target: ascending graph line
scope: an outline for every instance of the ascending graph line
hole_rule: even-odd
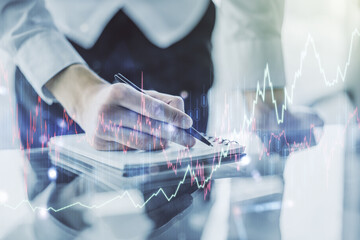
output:
[[[267,63],[264,72],[263,85],[262,89],[259,81],[257,84],[256,96],[253,102],[252,111],[249,120],[245,114],[243,125],[249,127],[254,119],[255,107],[258,103],[259,97],[265,102],[266,83],[268,83],[271,91],[272,102],[274,105],[276,116],[278,124],[282,123],[284,119],[284,113],[287,108],[288,104],[292,104],[293,102],[294,91],[298,80],[301,77],[303,69],[303,64],[305,59],[308,54],[309,48],[312,47],[318,64],[319,70],[326,86],[333,86],[340,81],[345,81],[352,54],[355,37],[360,37],[360,33],[358,29],[355,29],[352,34],[348,57],[343,72],[339,66],[337,68],[336,78],[331,81],[327,78],[319,55],[316,48],[313,38],[309,34],[305,45],[304,50],[302,50],[300,57],[300,65],[294,76],[294,80],[288,93],[286,86],[284,89],[284,102],[281,109],[281,116],[279,116],[277,102],[274,96],[274,92],[268,65]],[[81,206],[90,209],[95,209],[100,208],[116,200],[127,196],[135,207],[142,208],[153,198],[162,193],[169,202],[176,196],[182,184],[184,184],[188,173],[194,178],[198,188],[204,188],[206,184],[211,180],[213,173],[219,169],[221,165],[221,161],[222,157],[226,157],[228,154],[228,150],[221,149],[221,153],[219,157],[219,162],[212,170],[210,175],[200,184],[194,171],[191,171],[190,165],[187,166],[187,169],[182,180],[180,180],[174,193],[168,196],[162,188],[160,188],[154,193],[142,204],[136,203],[127,190],[124,193],[106,201],[99,205],[87,205],[80,202],[76,202],[58,209],[51,207],[46,208],[42,207],[33,207],[28,200],[23,200],[18,204],[14,206],[5,203],[0,205],[15,210],[24,204],[28,204],[32,210],[32,211],[43,210],[58,212],[75,206]]]
[[[108,200],[100,204],[88,205],[84,204],[80,202],[75,202],[66,206],[59,208],[47,207],[49,208],[41,207],[33,207],[29,200],[22,200],[21,202],[14,206],[5,203],[0,205],[14,210],[18,209],[21,205],[27,204],[33,212],[40,210],[44,210],[48,211],[59,212],[72,207],[79,206],[89,209],[98,209],[105,206],[110,203],[123,198],[123,197],[127,196],[135,208],[142,208],[150,201],[155,197],[161,194],[169,201],[176,197],[178,192],[180,188],[185,182],[187,176],[190,172],[190,175],[195,181],[197,185],[198,189],[202,188],[204,189],[207,183],[211,180],[214,173],[221,167],[222,159],[228,157],[230,150],[230,145],[228,145],[227,148],[221,148],[217,164],[213,165],[212,171],[208,177],[204,179],[202,183],[200,183],[197,177],[195,172],[191,170],[191,166],[188,164],[182,180],[180,180],[174,193],[168,196],[164,190],[160,188],[154,193],[144,202],[142,204],[136,203],[129,192],[127,191]],[[360,121],[358,113],[358,108],[356,108],[353,113],[349,116],[349,120],[347,121],[346,128],[349,126],[352,119],[355,119],[360,129]],[[274,139],[276,139],[284,133],[282,133],[278,136],[273,136]],[[299,144],[299,148],[302,149],[302,144]],[[305,142],[304,145],[308,145]]]
[[[298,69],[295,73],[293,83],[292,82],[290,93],[288,93],[287,89],[288,88],[284,87],[284,102],[281,109],[281,117],[279,117],[277,102],[274,96],[273,83],[272,85],[271,78],[268,63],[267,63],[264,71],[263,86],[261,89],[259,81],[257,84],[256,96],[253,102],[252,108],[252,112],[249,119],[245,114],[243,125],[243,129],[250,126],[254,119],[255,112],[255,108],[257,104],[260,96],[263,101],[265,101],[265,95],[266,83],[267,81],[271,91],[272,102],[274,105],[277,120],[278,124],[283,123],[284,117],[284,113],[288,105],[293,103],[294,92],[298,79],[301,77],[303,69],[303,64],[305,59],[308,54],[308,49],[312,47],[317,61],[320,73],[324,81],[325,85],[330,87],[336,85],[340,80],[344,82],[347,74],[348,68],[350,64],[353,48],[354,42],[355,37],[360,37],[360,33],[358,29],[356,29],[352,32],[350,46],[347,60],[345,64],[343,72],[338,64],[336,75],[336,78],[331,81],[329,81],[325,73],[320,56],[316,48],[313,37],[309,34],[306,41],[305,46],[301,53],[300,61],[300,65]]]
[[[213,173],[217,171],[220,168],[223,157],[227,157],[230,151],[230,145],[228,145],[227,149],[221,148],[218,164],[213,167],[211,172],[209,176],[205,179],[204,179],[203,183],[199,183],[199,182],[194,171],[191,171],[191,167],[192,166],[188,165],[186,170],[182,179],[178,184],[176,189],[174,193],[168,196],[162,188],[160,188],[147,199],[144,203],[140,204],[136,203],[129,192],[127,191],[106,201],[99,205],[93,204],[95,205],[87,205],[80,202],[76,202],[58,209],[51,207],[46,208],[42,207],[33,207],[28,200],[22,200],[18,205],[14,206],[7,204],[1,204],[0,206],[2,206],[15,210],[24,204],[28,204],[32,211],[34,212],[37,210],[43,210],[57,212],[76,206],[81,206],[85,208],[92,209],[97,209],[102,207],[116,200],[121,199],[126,196],[127,196],[132,203],[136,208],[142,208],[153,198],[159,195],[161,192],[167,200],[167,201],[171,201],[177,194],[180,188],[185,182],[188,173],[190,173],[190,176],[194,178],[197,185],[198,189],[204,188],[206,184],[212,179]]]

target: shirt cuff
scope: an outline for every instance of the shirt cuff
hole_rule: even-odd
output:
[[[239,55],[240,62],[239,67],[239,73],[243,80],[243,90],[256,90],[258,83],[262,89],[264,86],[264,77],[266,77],[265,82],[265,86],[266,88],[270,87],[269,81],[269,77],[273,88],[283,88],[285,85],[285,74],[281,40],[276,38],[272,39],[252,39],[248,41],[239,41],[237,52]],[[267,70],[269,70],[268,75],[265,75]],[[268,66],[268,69],[265,67]]]
[[[35,35],[22,44],[15,57],[15,61],[18,66],[24,75],[40,97],[48,104],[52,104],[56,100],[52,94],[47,89],[45,85],[48,81],[63,69],[73,64],[78,63],[86,64],[80,55],[76,51],[62,34],[56,31],[46,31]]]

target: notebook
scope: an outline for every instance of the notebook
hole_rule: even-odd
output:
[[[213,144],[213,148],[197,140],[196,144],[191,149],[171,142],[168,147],[164,149],[156,151],[142,151],[138,150],[118,151],[99,151],[94,149],[89,143],[90,141],[85,134],[77,134],[75,135],[58,136],[50,139],[49,146],[49,155],[54,165],[65,169],[76,174],[80,174],[102,183],[113,190],[119,188],[123,189],[129,188],[140,187],[149,189],[167,185],[173,185],[181,181],[196,181],[200,182],[206,179],[214,177],[214,172],[217,172],[216,177],[224,177],[228,176],[226,169],[231,168],[235,173],[234,164],[238,163],[245,154],[245,147],[236,142],[218,138],[207,137]]]

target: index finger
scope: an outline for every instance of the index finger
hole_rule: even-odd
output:
[[[171,106],[164,102],[142,93],[122,83],[118,83],[113,85],[112,99],[115,104],[122,106],[143,115],[153,119],[161,121],[166,122],[180,128],[187,129],[191,127],[193,123],[191,117],[185,113]]]

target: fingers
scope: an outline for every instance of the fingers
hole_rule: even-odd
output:
[[[94,138],[94,142],[93,140],[92,145],[96,150],[105,151],[120,151],[128,149],[128,147],[124,145],[117,143],[117,142],[105,140],[96,136]]]
[[[184,146],[191,147],[196,143],[195,139],[182,129],[189,129],[192,125],[192,119],[184,113],[184,103],[181,98],[166,94],[159,93],[155,91],[148,91],[144,94],[124,84],[112,84],[102,95],[107,97],[99,98],[101,106],[97,111],[97,126],[91,128],[95,130],[91,135],[95,136],[94,143],[94,147],[99,150],[124,150],[131,148],[145,150],[153,150],[165,148],[168,141],[174,142]]]
[[[184,107],[184,103],[183,99],[179,96],[175,96],[158,92],[153,90],[147,90],[146,93],[155,98],[164,102],[173,107],[178,109],[183,112],[185,111]]]
[[[105,129],[104,131],[98,132],[97,137],[105,141],[101,142],[105,144],[108,143],[116,143],[120,145],[114,144],[114,148],[120,148],[120,150],[128,150],[128,148],[132,149],[147,150],[157,150],[166,148],[167,144],[168,144],[167,140],[159,138],[137,131],[122,127],[114,130]],[[121,148],[121,146],[126,146],[125,148]]]
[[[116,131],[116,127],[123,127],[142,132],[152,136],[170,141],[175,142],[181,145],[191,147],[196,143],[195,139],[189,134],[182,129],[173,126],[169,124],[145,117],[137,113],[122,107],[115,106],[108,109],[104,109],[105,113],[104,115],[105,117],[104,122],[99,123],[99,131],[103,131],[105,129],[109,129],[109,131]]]
[[[159,95],[161,94],[152,93],[161,98],[165,99],[174,106],[169,105],[168,103],[161,100],[155,98],[149,95],[143,94],[132,88],[122,83],[113,84],[109,98],[109,100],[114,104],[122,106],[138,113],[160,121],[166,122],[172,125],[182,128],[187,129],[191,127],[193,123],[191,118],[183,112],[183,106],[181,106],[180,100],[170,99],[165,96]]]
[[[179,144],[183,146],[189,147],[193,147],[195,145],[196,141],[194,137],[193,137],[182,129],[180,129],[168,124],[163,124],[161,130],[160,128],[161,138],[164,139],[165,139]]]

